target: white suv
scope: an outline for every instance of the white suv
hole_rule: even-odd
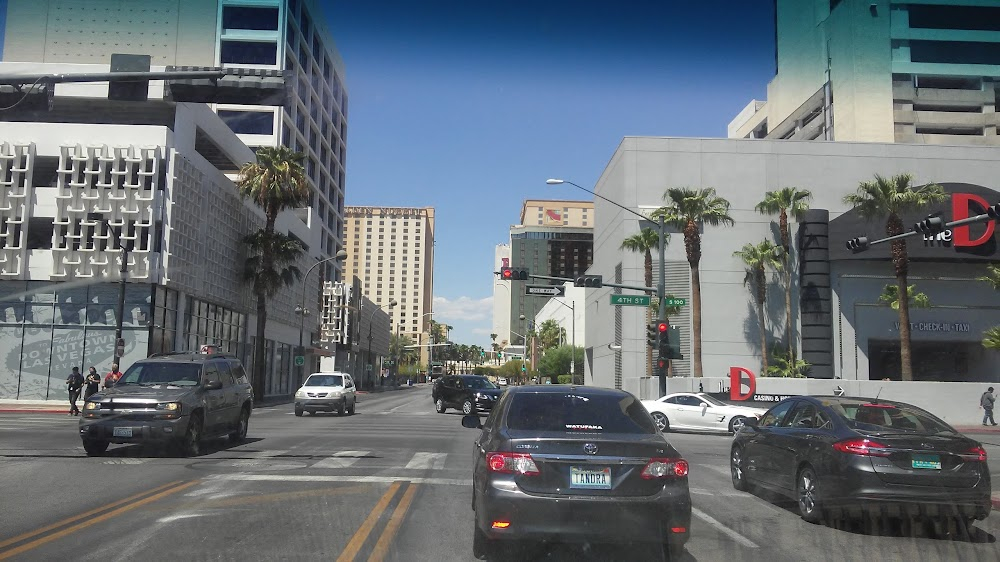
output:
[[[322,372],[310,374],[295,394],[294,401],[294,411],[296,416],[302,416],[306,410],[312,415],[317,411],[336,411],[340,415],[344,415],[345,411],[349,414],[354,414],[356,406],[356,387],[350,374],[337,372]]]

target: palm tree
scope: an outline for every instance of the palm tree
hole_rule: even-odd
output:
[[[245,163],[241,168],[236,183],[237,192],[245,199],[250,199],[265,212],[265,225],[262,232],[269,236],[273,234],[276,218],[282,210],[304,206],[309,200],[311,193],[302,162],[306,155],[283,146],[273,147],[261,147],[256,154],[256,162]],[[262,392],[264,383],[266,300],[263,292],[256,292],[258,312],[253,367],[253,378],[255,386]],[[257,269],[264,272],[275,271],[275,262],[277,258],[270,250],[281,245],[262,244],[259,248]]]
[[[894,310],[898,311],[900,306],[899,291],[897,286],[892,284],[888,284],[883,287],[883,290],[879,298],[879,302],[888,305]],[[930,304],[928,296],[924,293],[920,292],[916,292],[916,285],[909,285],[907,288],[907,298],[909,307],[928,308]]]
[[[1000,326],[995,326],[984,331],[984,338],[982,341],[982,345],[987,349],[1000,350]]]
[[[863,218],[872,219],[886,219],[886,234],[891,237],[904,233],[904,227],[900,214],[916,211],[944,200],[946,195],[942,187],[934,183],[918,186],[912,186],[912,174],[900,174],[892,177],[875,176],[874,180],[860,183],[856,193],[845,196],[844,202],[854,207]],[[909,305],[907,299],[901,299],[899,308],[900,324],[900,355],[902,380],[908,381],[913,380],[911,353]],[[891,250],[899,294],[906,294],[908,269],[909,264],[905,238],[892,241]]]
[[[652,294],[653,280],[652,249],[659,249],[659,236],[657,231],[651,228],[643,228],[640,232],[623,240],[620,245],[620,249],[626,250],[637,253],[640,252],[644,253],[644,275],[645,286],[651,288],[647,292]],[[665,238],[665,243],[669,243],[669,234]]]
[[[794,361],[796,345],[792,315],[791,297],[792,291],[792,270],[789,263],[791,246],[788,219],[790,213],[797,221],[801,221],[803,215],[808,208],[808,200],[813,196],[809,190],[800,190],[794,187],[786,187],[779,190],[766,192],[765,197],[755,208],[758,212],[768,215],[779,214],[779,223],[780,243],[783,250],[782,263],[785,274],[785,287],[786,335],[788,350],[788,357]]]
[[[978,281],[982,281],[987,283],[995,290],[1000,291],[1000,266],[993,264],[987,266],[988,275],[976,277]]]
[[[767,286],[766,269],[778,271],[784,266],[779,247],[769,240],[763,240],[757,244],[748,243],[732,255],[742,260],[746,267],[746,275],[743,283],[751,289],[756,305],[760,335],[760,339],[762,359],[762,373],[768,373],[768,350],[766,332],[766,316],[764,310]]]
[[[718,196],[713,188],[696,189],[684,188],[669,188],[662,198],[670,203],[651,214],[656,219],[662,214],[666,223],[682,230],[684,236],[686,253],[691,272],[692,300],[692,328],[693,368],[695,377],[702,377],[701,296],[699,267],[701,256],[701,239],[700,224],[706,224],[714,226],[735,224],[729,214],[730,202]]]
[[[264,354],[265,328],[267,316],[267,300],[274,297],[282,288],[292,286],[301,276],[300,270],[294,265],[300,258],[303,252],[302,246],[298,241],[280,233],[271,233],[261,230],[244,237],[244,241],[248,247],[248,256],[244,264],[244,281],[251,285],[253,292],[256,297],[257,319],[253,379],[253,387],[256,398],[262,398],[264,391]]]

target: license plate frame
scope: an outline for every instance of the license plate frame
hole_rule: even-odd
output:
[[[598,490],[609,490],[612,488],[611,481],[611,466],[597,467],[592,467],[570,466],[570,488],[575,489]]]
[[[911,466],[913,469],[924,470],[942,470],[940,454],[913,454],[911,457]]]
[[[118,437],[133,438],[133,427],[113,427],[113,437]]]

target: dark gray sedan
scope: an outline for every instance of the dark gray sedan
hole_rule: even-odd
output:
[[[475,414],[463,417],[463,426],[483,429],[475,443],[473,508],[475,512],[473,552],[480,559],[510,552],[514,540],[569,542],[652,542],[661,545],[671,556],[681,551],[690,534],[691,504],[688,480],[688,464],[657,429],[648,412],[632,394],[618,390],[582,386],[532,385],[509,388],[484,423]]]

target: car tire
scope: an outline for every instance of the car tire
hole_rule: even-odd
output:
[[[491,553],[491,542],[477,524],[474,524],[473,547],[472,546],[473,555],[476,559],[483,560],[487,559]]]
[[[445,413],[446,409],[447,409],[445,404],[442,399],[438,398],[435,402],[436,411],[441,414]]]
[[[731,420],[729,424],[729,432],[735,435],[745,424],[746,420],[746,416],[734,416]]]
[[[230,441],[236,443],[241,443],[246,439],[250,414],[250,406],[244,406],[241,410],[238,422],[237,428],[228,435]]]
[[[462,404],[461,410],[464,415],[470,415],[475,413],[476,411],[475,407],[471,399],[466,398]]]
[[[339,404],[337,408],[337,412],[338,416],[342,416],[345,414],[346,408],[346,399]]]
[[[731,450],[730,460],[731,468],[731,474],[733,486],[737,491],[748,491],[750,487],[746,477],[746,472],[744,468],[743,448],[739,446],[734,446]]]
[[[202,418],[200,414],[196,413],[191,416],[184,436],[180,444],[180,452],[182,456],[189,457],[196,457],[201,454],[202,426]]]
[[[685,545],[683,542],[679,543],[675,542],[668,542],[663,545],[663,554],[666,560],[679,560],[683,557],[685,550]]]
[[[348,416],[349,415],[354,415],[356,411],[356,397],[350,404],[347,409]]]
[[[299,406],[295,406],[294,412],[295,416],[300,417],[303,415],[303,408]]]
[[[109,442],[101,440],[83,440],[83,446],[88,456],[101,456],[105,453],[109,446]]]
[[[653,412],[652,417],[655,423],[658,430],[664,433],[670,431],[670,427],[669,420],[666,415],[661,412]]]
[[[822,521],[823,517],[823,511],[819,495],[821,489],[819,485],[819,481],[814,469],[810,465],[805,465],[800,469],[796,478],[796,498],[800,514],[803,520],[812,523],[818,523]]]

